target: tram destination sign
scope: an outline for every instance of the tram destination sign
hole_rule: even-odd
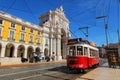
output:
[[[77,38],[73,39],[69,39],[67,42],[68,46],[70,44],[76,44],[82,41],[82,38]]]

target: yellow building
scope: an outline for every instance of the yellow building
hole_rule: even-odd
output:
[[[0,62],[1,66],[3,64],[12,64],[10,63],[14,64],[22,62],[21,61],[21,54],[23,54],[23,57],[28,59],[28,60],[33,57],[33,52],[35,52],[40,53],[42,42],[42,28],[41,28],[37,25],[35,25],[33,24],[16,17],[15,17],[3,12],[0,12]]]
[[[55,57],[55,60],[58,60],[65,59],[67,54],[67,49],[66,40],[71,37],[69,29],[69,22],[65,15],[62,7],[60,7],[53,11],[50,10],[50,11],[44,14],[39,17],[41,23],[40,25],[36,25],[29,22],[13,16],[9,14],[2,12],[0,12],[0,64],[3,65],[14,64],[21,63],[21,54],[24,58],[28,59],[28,62],[34,62],[34,57],[33,52],[35,52],[40,56],[42,60],[45,60],[45,57],[49,56],[51,57],[54,53]]]

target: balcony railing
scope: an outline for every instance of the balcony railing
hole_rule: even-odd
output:
[[[37,45],[40,45],[40,43],[37,43]]]
[[[20,42],[26,42],[24,40],[20,40]]]
[[[15,41],[15,39],[11,38],[7,39],[10,41]]]
[[[34,42],[30,41],[28,42],[32,44]]]
[[[45,46],[48,46],[48,44],[45,44]]]

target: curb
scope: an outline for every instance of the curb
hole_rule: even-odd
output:
[[[6,65],[2,65],[1,64],[0,69],[7,68],[16,67],[20,67],[33,66],[38,65],[51,64],[62,63],[66,62],[66,60],[62,60],[60,61],[56,61],[44,62],[31,63],[24,63],[18,64]]]

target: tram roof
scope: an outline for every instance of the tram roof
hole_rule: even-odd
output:
[[[97,47],[95,43],[91,42],[90,42],[87,40],[82,40],[82,38],[75,38],[73,39],[68,39],[67,45],[80,44],[85,44],[95,47]]]
[[[76,44],[68,45],[70,46],[81,46],[86,47],[91,49],[98,50],[98,48],[90,45],[88,44],[82,43],[78,44],[80,43]]]

